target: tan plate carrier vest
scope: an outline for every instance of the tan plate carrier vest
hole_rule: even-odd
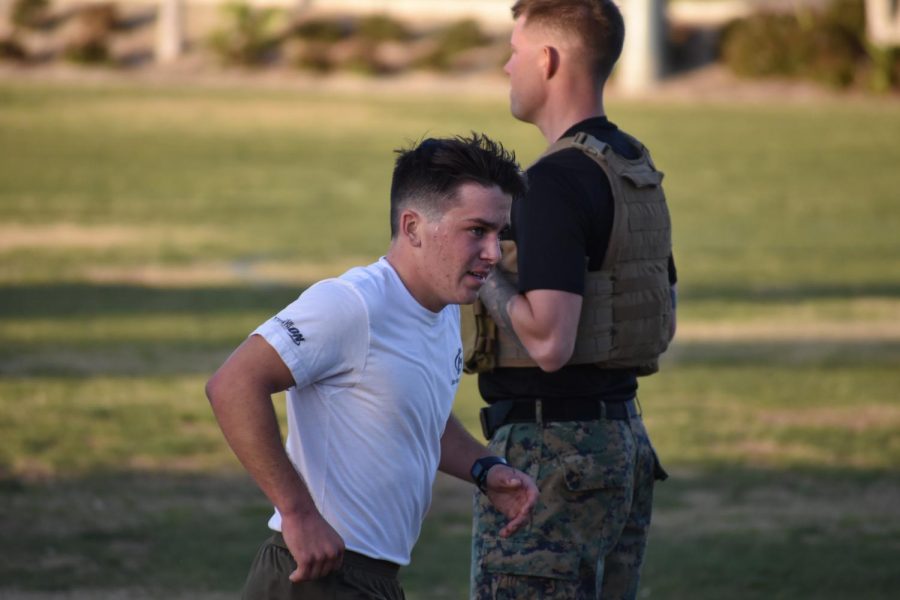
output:
[[[600,270],[586,272],[583,299],[573,356],[567,364],[593,364],[603,368],[634,368],[640,376],[658,371],[658,358],[668,346],[672,316],[668,263],[671,252],[671,222],[661,183],[663,176],[655,167],[646,148],[635,139],[629,138],[642,155],[637,159],[627,159],[613,152],[610,146],[585,133],[556,141],[539,159],[568,148],[578,148],[595,161],[608,177],[614,201],[614,215],[609,244]],[[462,326],[465,372],[472,373],[489,371],[496,367],[537,367],[517,340],[505,334],[493,321],[479,300],[470,309],[463,307]],[[516,284],[517,272],[514,242],[504,241],[500,267]]]

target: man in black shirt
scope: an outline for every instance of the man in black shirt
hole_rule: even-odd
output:
[[[479,391],[490,406],[481,414],[493,451],[536,479],[542,492],[528,533],[506,541],[496,536],[500,519],[483,498],[478,498],[473,551],[473,598],[635,598],[649,525],[654,479],[665,478],[636,407],[637,376],[655,372],[658,358],[674,334],[675,269],[671,254],[671,228],[660,179],[645,148],[606,119],[602,89],[621,51],[625,30],[619,11],[610,0],[519,0],[513,7],[512,55],[505,69],[510,78],[512,115],[537,126],[552,147],[528,170],[529,192],[513,205],[511,235],[517,251],[517,275],[494,273],[480,292],[481,300],[498,327],[498,350],[493,370],[479,374]]]

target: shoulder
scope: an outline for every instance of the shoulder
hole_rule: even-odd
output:
[[[395,276],[389,264],[384,260],[380,260],[365,267],[357,267],[348,271],[335,280],[345,287],[348,293],[353,293],[356,297],[358,302],[370,313],[375,312],[387,303],[391,302],[392,295],[396,292]]]
[[[342,315],[346,312],[355,312],[366,308],[361,294],[352,283],[339,278],[321,280],[302,293],[299,299],[305,309],[315,309],[322,308],[332,312],[340,311]]]
[[[319,281],[303,292],[296,300],[281,311],[276,319],[288,319],[297,324],[302,323],[308,329],[315,329],[330,336],[340,337],[345,335],[352,336],[362,335],[369,327],[370,311],[361,294],[352,284],[339,278],[334,278]]]
[[[584,192],[587,182],[596,182],[598,177],[606,180],[606,175],[595,161],[578,148],[567,148],[544,157],[530,167],[527,171],[529,190],[564,189],[569,189],[580,193]]]
[[[529,179],[536,178],[564,178],[577,171],[585,165],[584,159],[591,161],[582,151],[577,148],[566,148],[545,156],[536,162],[527,169],[527,175]]]
[[[589,210],[591,199],[597,194],[598,178],[602,178],[606,183],[606,177],[602,170],[588,157],[578,149],[573,148],[560,151],[545,157],[527,170],[528,190],[522,201],[514,205],[514,211],[521,216],[525,214],[543,215],[548,211],[554,213],[564,206],[580,211]]]

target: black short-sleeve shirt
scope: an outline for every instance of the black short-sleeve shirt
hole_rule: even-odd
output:
[[[613,221],[614,205],[609,181],[601,168],[581,151],[573,148],[551,154],[530,167],[527,172],[529,188],[525,197],[514,203],[512,209],[510,235],[517,243],[520,292],[547,289],[583,294],[585,266],[591,271],[600,270],[609,241]],[[538,368],[499,368],[479,376],[479,387],[482,395],[488,402],[510,398],[536,397],[547,398],[596,397],[616,402],[633,397],[637,388],[637,377],[632,369],[601,369],[592,365],[571,365],[549,374]],[[629,159],[639,158],[640,152],[618,128],[603,116],[580,121],[561,137],[567,137],[583,131],[610,145],[615,152]],[[674,261],[669,257],[669,277],[672,284],[677,280]]]

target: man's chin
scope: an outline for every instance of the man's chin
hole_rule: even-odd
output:
[[[516,109],[516,107],[511,105],[510,110],[511,115],[516,119],[522,122],[528,123],[532,123],[528,116],[521,111]]]

